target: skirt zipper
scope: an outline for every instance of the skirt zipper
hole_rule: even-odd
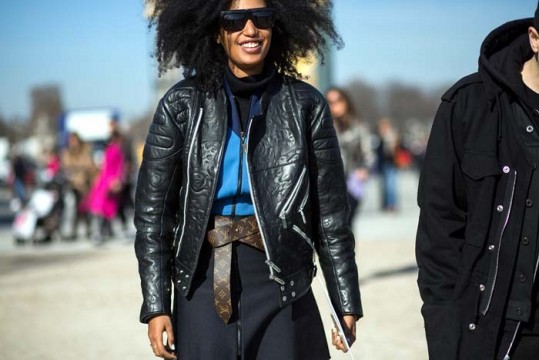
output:
[[[242,332],[241,311],[241,296],[240,294],[238,301],[238,307],[237,334],[237,359],[240,360],[242,359]]]

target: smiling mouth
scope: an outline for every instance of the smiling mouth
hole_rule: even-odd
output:
[[[262,45],[262,42],[260,41],[249,41],[251,42],[247,42],[240,44],[241,47],[249,49],[256,48]]]

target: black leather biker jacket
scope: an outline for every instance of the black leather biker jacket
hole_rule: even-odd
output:
[[[265,247],[269,276],[280,289],[280,301],[283,306],[299,298],[308,291],[316,269],[313,263],[313,254],[316,249],[333,304],[339,313],[362,316],[353,235],[347,224],[348,211],[346,186],[338,144],[326,102],[319,92],[304,82],[276,76],[262,97],[263,115],[253,119],[247,134],[247,160],[252,198]],[[135,245],[144,300],[140,316],[142,323],[159,314],[171,314],[172,283],[182,297],[189,293],[209,219],[224,151],[227,123],[227,104],[224,89],[212,96],[195,88],[190,80],[184,80],[173,87],[160,101],[147,136],[136,192],[135,223],[137,231]]]

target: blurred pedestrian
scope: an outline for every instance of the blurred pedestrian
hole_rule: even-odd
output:
[[[171,64],[184,66],[187,79],[175,85],[160,101],[147,137],[135,198],[136,249],[144,299],[140,320],[149,324],[148,334],[155,356],[174,359],[171,347],[175,347],[179,359],[330,359],[321,320],[310,285],[315,272],[312,253],[316,248],[332,301],[351,344],[355,339],[355,322],[362,316],[353,235],[349,227],[346,186],[336,135],[325,99],[316,89],[299,80],[295,65],[298,57],[312,52],[321,53],[329,39],[339,40],[330,16],[331,1],[236,0],[228,1],[157,0],[153,21],[157,26],[157,55],[162,70]],[[344,351],[344,338],[334,334],[333,344]],[[171,303],[172,280],[175,287],[174,307]],[[163,343],[164,331],[168,339],[166,348]]]
[[[19,207],[23,205],[27,202],[28,198],[27,189],[27,182],[29,171],[28,165],[23,156],[18,153],[14,153],[12,157],[11,164],[11,178],[12,188],[16,199],[20,202]]]
[[[95,180],[89,194],[89,211],[94,217],[93,236],[97,244],[101,244],[106,240],[114,235],[111,222],[116,217],[119,205],[121,190],[122,192],[124,169],[124,158],[121,146],[121,134],[116,130],[112,130],[112,134],[104,152],[104,156],[100,171]]]
[[[332,87],[326,91],[326,97],[336,130],[347,181],[348,197],[350,208],[349,226],[352,226],[352,222],[362,203],[365,193],[366,182],[369,176],[369,172],[374,162],[374,156],[371,145],[371,134],[366,124],[362,121],[348,95],[342,88]]]
[[[378,141],[376,149],[377,166],[381,182],[381,209],[384,211],[395,211],[397,208],[397,191],[398,171],[396,162],[397,158],[397,152],[399,148],[399,135],[388,118],[381,118],[377,123],[377,129],[376,133],[378,137]]]
[[[46,150],[44,156],[44,175],[46,181],[51,181],[58,176],[61,168],[61,163],[58,149],[55,147]]]
[[[120,145],[124,161],[122,179],[122,187],[119,196],[119,201],[117,215],[122,227],[123,232],[126,237],[130,236],[129,231],[129,225],[130,211],[134,210],[133,189],[133,179],[134,163],[133,148],[131,140],[121,131],[118,125],[118,121],[111,121],[111,131],[117,131],[120,135]]]
[[[78,225],[82,219],[86,226],[86,236],[90,237],[91,232],[90,219],[88,212],[88,195],[90,187],[97,172],[97,168],[93,160],[90,146],[82,140],[78,134],[73,132],[69,134],[68,138],[67,147],[61,152],[61,167],[75,201],[72,208],[66,207],[66,211],[73,212],[67,216],[71,221],[69,228],[69,234],[65,237],[70,240],[75,240],[78,236]]]
[[[419,268],[419,289],[424,302],[423,311],[430,359],[509,359],[516,360],[539,358],[539,285],[537,279],[539,228],[539,172],[535,169],[539,163],[539,6],[533,18],[511,21],[492,31],[483,42],[479,62],[479,71],[462,79],[444,94],[433,125],[420,182],[418,201],[421,208],[416,251]]]

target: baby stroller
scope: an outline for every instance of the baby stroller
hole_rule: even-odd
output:
[[[61,240],[60,224],[63,208],[63,200],[61,195],[62,185],[64,181],[61,176],[57,176],[46,183],[42,188],[38,188],[33,191],[29,199],[16,213],[12,226],[12,230],[16,245],[21,245],[27,243],[46,243],[51,242],[54,235],[57,235]]]

